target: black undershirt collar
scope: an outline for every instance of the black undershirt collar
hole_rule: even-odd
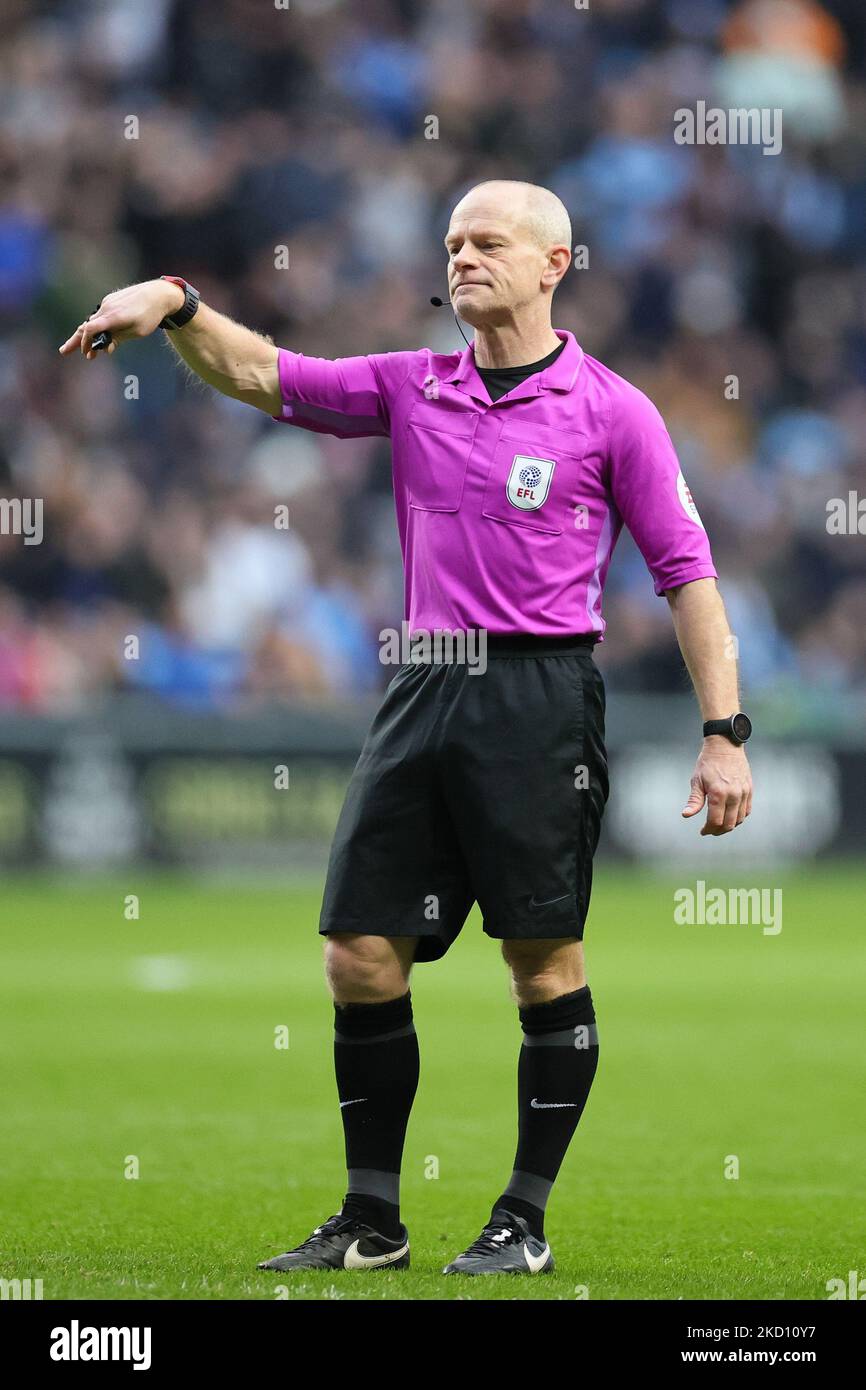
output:
[[[550,354],[534,363],[521,366],[482,368],[476,365],[476,369],[490,396],[492,403],[532,375],[552,364],[566,347],[566,340],[562,340]]]

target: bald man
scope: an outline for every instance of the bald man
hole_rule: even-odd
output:
[[[529,184],[495,180],[473,188],[454,208],[445,240],[451,304],[476,333],[464,352],[441,354],[425,349],[330,360],[287,351],[216,312],[180,277],[166,277],[111,293],[59,350],[95,359],[94,341],[116,346],[164,327],[181,358],[206,383],[286,424],[343,438],[378,435],[391,441],[396,515],[405,568],[405,635],[409,638],[353,773],[333,843],[320,922],[335,1013],[334,1053],[349,1178],[342,1208],[295,1248],[258,1266],[270,1270],[407,1268],[409,1237],[399,1215],[399,1181],[404,1138],[420,1070],[408,979],[413,964],[443,957],[478,901],[486,934],[501,941],[523,1034],[518,1066],[518,1142],[514,1164],[478,1238],[444,1269],[446,1274],[548,1273],[554,1265],[544,1226],[546,1204],[590,1092],[598,1061],[598,1035],[582,945],[592,881],[592,863],[608,793],[603,685],[591,652],[603,634],[602,593],[616,538],[626,524],[645,558],[658,595],[665,595],[703,715],[703,733],[684,817],[708,808],[702,835],[726,835],[749,815],[752,792],[744,746],[751,724],[738,707],[737,668],[705,530],[660,416],[645,395],[581,350],[570,331],[552,328],[552,296],[571,264],[571,229],[567,211],[552,191]],[[455,1018],[471,1063],[472,1019]]]

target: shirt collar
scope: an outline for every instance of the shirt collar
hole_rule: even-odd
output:
[[[565,341],[566,346],[554,362],[507,393],[513,400],[518,394],[531,395],[546,390],[553,390],[567,392],[573,388],[584,357],[583,351],[570,331],[554,329],[556,336]],[[455,371],[446,381],[489,403],[489,396],[475,366],[474,340],[462,352]]]

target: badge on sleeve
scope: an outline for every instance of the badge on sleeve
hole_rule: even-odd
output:
[[[686,516],[704,529],[700,515],[689,488],[681,471],[677,475],[677,490],[679,499]]]
[[[507,497],[510,503],[521,510],[535,510],[542,506],[549,492],[555,461],[518,454],[514,458],[506,486]]]

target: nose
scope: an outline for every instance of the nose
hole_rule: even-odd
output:
[[[477,254],[473,253],[472,246],[465,243],[453,257],[451,261],[452,270],[458,273],[465,269],[479,265]]]

